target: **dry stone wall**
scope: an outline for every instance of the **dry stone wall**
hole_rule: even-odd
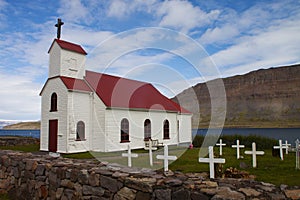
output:
[[[38,138],[24,137],[5,136],[1,136],[3,137],[0,137],[0,146],[9,146],[24,145],[39,144],[40,142],[40,140]]]
[[[292,188],[282,185],[280,188],[270,184],[250,180],[234,179],[230,178],[209,180],[207,173],[189,173],[185,174],[178,172],[170,172],[166,173],[145,169],[128,168],[117,164],[111,164],[94,160],[77,160],[62,158],[54,158],[47,155],[41,155],[11,151],[0,151],[0,193],[8,193],[11,199],[60,199],[64,200],[69,199],[87,199],[100,200],[104,199],[123,200],[140,199],[145,200],[156,199],[160,200],[165,199],[173,200],[220,199],[295,199],[300,198],[300,189],[296,187]]]

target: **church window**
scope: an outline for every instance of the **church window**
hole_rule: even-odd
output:
[[[148,119],[147,118],[144,122],[144,140],[147,141],[150,139],[151,139],[151,121]]]
[[[50,112],[53,112],[57,111],[57,94],[56,93],[52,93],[51,97],[51,101]]]
[[[163,124],[163,138],[166,139],[170,139],[169,134],[169,121],[167,120],[165,120]]]
[[[76,139],[77,141],[81,141],[85,140],[85,125],[83,121],[79,121],[77,124],[76,135]]]
[[[123,120],[122,118],[121,125],[121,143],[125,142],[129,142],[129,122],[125,117]]]

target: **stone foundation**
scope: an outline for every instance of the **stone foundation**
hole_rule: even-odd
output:
[[[185,174],[178,172],[170,172],[166,173],[145,169],[128,168],[117,164],[102,163],[95,160],[78,160],[59,158],[53,158],[47,155],[36,155],[29,153],[24,153],[9,151],[0,151],[0,193],[8,193],[11,199],[79,199],[90,199],[99,200],[104,199],[123,200],[138,199],[145,200],[156,199],[160,200],[167,199],[172,200],[221,199],[289,199],[299,199],[300,191],[299,187],[289,188],[286,186],[277,187],[271,184],[258,182],[252,180],[234,179],[230,178],[209,180],[207,173],[189,173]]]

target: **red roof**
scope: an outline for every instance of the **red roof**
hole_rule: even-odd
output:
[[[64,49],[75,52],[82,54],[87,55],[87,53],[85,51],[80,45],[72,43],[58,39],[54,39],[54,40],[48,52],[49,53],[54,43],[54,42],[58,42],[56,43],[63,49]]]
[[[86,76],[85,78],[88,83],[107,107],[129,108],[134,109],[143,109],[162,110],[176,112],[186,113],[190,113],[190,112],[182,108],[177,104],[168,98],[163,95],[151,84],[143,82],[128,79],[95,72],[90,71],[86,71]]]
[[[66,77],[60,77],[60,78],[64,84],[67,88],[67,89],[72,90],[85,91],[92,92],[91,88],[90,88],[84,80],[72,78]]]

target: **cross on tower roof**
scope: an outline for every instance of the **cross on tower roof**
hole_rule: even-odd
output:
[[[63,22],[62,22],[60,18],[58,18],[57,23],[56,25],[55,23],[55,27],[57,27],[57,39],[60,39],[61,33],[61,26],[65,23]]]

